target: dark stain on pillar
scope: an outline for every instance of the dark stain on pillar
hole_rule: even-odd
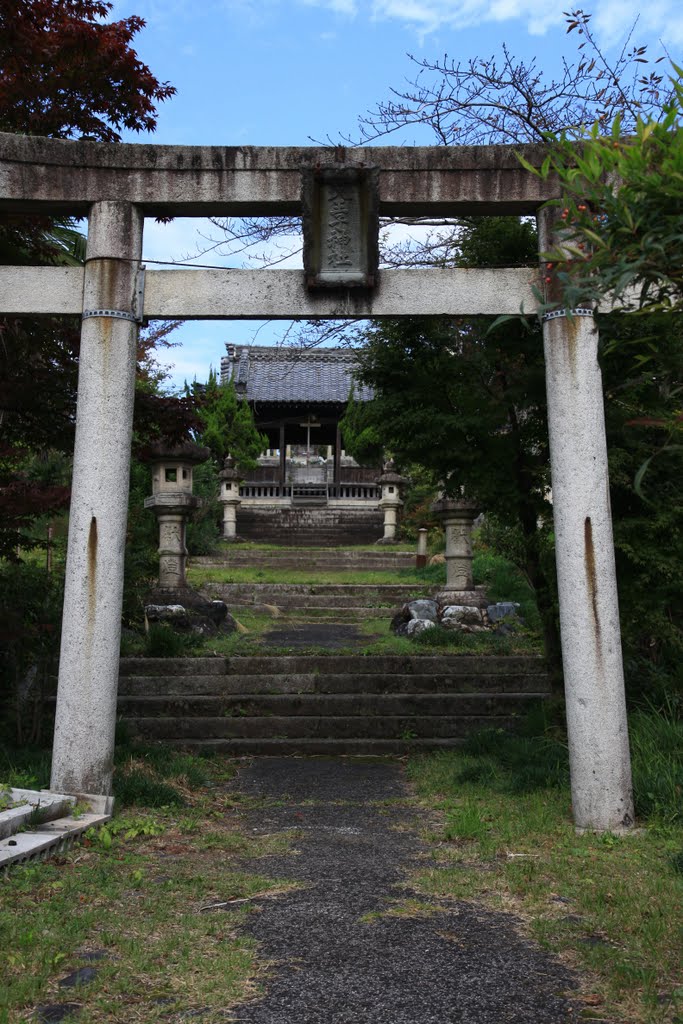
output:
[[[596,639],[599,639],[601,630],[597,605],[597,579],[595,559],[595,554],[592,531],[592,523],[590,517],[586,517],[584,525],[584,558],[591,601]]]
[[[97,557],[98,534],[97,519],[93,515],[91,522],[89,531],[87,552],[88,562],[88,619],[90,623],[94,623],[96,599]]]

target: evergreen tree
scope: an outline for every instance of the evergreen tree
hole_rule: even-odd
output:
[[[268,437],[257,430],[252,411],[247,403],[239,398],[232,379],[225,384],[219,384],[216,373],[211,369],[207,385],[200,385],[195,381],[189,391],[197,403],[197,416],[201,425],[198,432],[199,441],[210,449],[213,459],[220,465],[229,453],[243,470],[256,469],[258,456],[268,447]]]

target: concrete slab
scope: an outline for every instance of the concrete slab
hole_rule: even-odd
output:
[[[90,828],[101,825],[110,819],[111,815],[91,812],[78,817],[68,816],[59,818],[42,826],[36,831],[15,833],[17,834],[0,840],[0,871],[13,864],[43,857],[47,854],[54,855]]]

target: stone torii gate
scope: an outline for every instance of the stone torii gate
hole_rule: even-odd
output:
[[[143,318],[212,319],[289,319],[496,315],[537,308],[528,269],[377,270],[378,216],[538,215],[541,249],[550,248],[555,214],[540,207],[556,195],[555,186],[524,171],[511,147],[367,148],[237,148],[99,144],[0,134],[0,211],[89,217],[85,267],[0,267],[0,315],[82,315],[82,332],[71,508],[51,788],[60,792],[104,798],[111,792],[137,330]],[[613,829],[632,825],[633,810],[609,493],[602,388],[592,310],[557,311],[543,317],[558,579],[574,816],[578,827]],[[141,264],[144,216],[263,216],[303,214],[306,243],[305,270],[206,270],[144,271]],[[541,147],[521,147],[531,165],[541,165]]]

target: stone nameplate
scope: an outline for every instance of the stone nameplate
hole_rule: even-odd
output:
[[[305,278],[308,289],[373,288],[377,281],[379,220],[378,213],[378,171],[373,168],[343,167],[335,166],[304,170],[302,186]]]

